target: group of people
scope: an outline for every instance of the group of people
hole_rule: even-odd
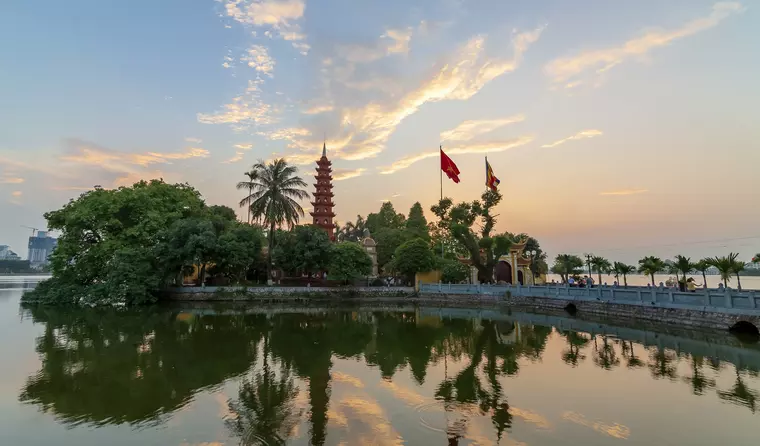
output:
[[[667,283],[659,282],[659,289],[672,288],[677,288],[681,291],[695,292],[699,288],[706,288],[706,285],[701,284],[697,284],[693,278],[688,278],[685,282],[676,280],[668,280]],[[593,288],[596,284],[592,277],[585,275],[582,278],[576,279],[570,276],[567,280],[567,284],[571,287],[586,288],[584,287]],[[614,280],[612,287],[616,288],[620,286],[619,282]],[[558,283],[553,279],[550,285],[558,285]],[[652,284],[647,284],[648,289],[652,287]],[[720,283],[719,289],[724,286]],[[605,281],[604,286],[608,286]]]

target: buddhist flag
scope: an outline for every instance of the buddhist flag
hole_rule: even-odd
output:
[[[447,176],[456,183],[460,182],[459,176],[460,172],[457,166],[450,157],[449,157],[443,152],[441,147],[440,151],[441,169]]]
[[[486,156],[485,160],[486,164],[486,186],[490,188],[492,191],[496,191],[500,181],[494,174],[490,164]]]

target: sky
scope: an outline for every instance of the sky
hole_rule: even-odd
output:
[[[738,251],[747,262],[760,248],[760,125],[760,56],[760,4],[754,1],[656,0],[617,1],[587,0],[132,0],[127,2],[9,0],[0,5],[0,240],[25,257],[28,226],[45,229],[44,212],[57,208],[97,184],[108,189],[152,178],[191,183],[209,203],[231,206],[245,219],[236,185],[255,161],[282,157],[299,166],[302,176],[312,175],[324,141],[334,167],[337,221],[344,222],[377,210],[385,199],[404,213],[418,200],[426,210],[440,198],[439,144],[462,171],[459,185],[443,177],[443,193],[457,201],[475,200],[485,189],[484,156],[488,156],[505,198],[498,208],[497,231],[526,232],[537,238],[548,254],[588,252],[631,263],[645,255],[704,257]]]

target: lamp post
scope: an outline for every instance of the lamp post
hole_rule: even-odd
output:
[[[534,286],[535,284],[535,276],[532,267],[533,267],[533,263],[538,252],[534,249],[527,251],[527,253],[530,257],[531,261],[531,263],[529,266],[529,270],[531,273],[531,278],[532,278],[531,282]]]

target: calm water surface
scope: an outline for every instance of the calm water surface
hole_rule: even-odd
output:
[[[256,445],[260,444],[503,445],[751,445],[760,439],[759,391],[760,347],[720,334],[651,331],[549,316],[475,311],[401,308],[397,311],[334,311],[247,313],[222,307],[109,310],[19,309],[21,291],[0,280],[0,445]]]

